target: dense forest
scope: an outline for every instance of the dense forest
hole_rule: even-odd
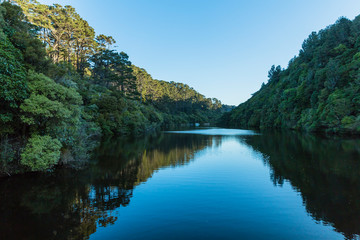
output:
[[[253,94],[250,99],[222,117],[221,124],[234,127],[269,128],[283,128],[342,134],[360,134],[360,15],[352,21],[342,17],[334,24],[318,32],[313,32],[304,42],[298,56],[291,59],[286,69],[272,66],[268,74],[269,79],[267,83],[263,83],[260,90]]]
[[[207,98],[185,84],[155,80],[144,69],[134,66],[126,53],[114,50],[115,40],[110,36],[96,35],[94,29],[70,6],[62,6],[57,4],[50,6],[41,4],[33,0],[18,0],[10,2],[6,0],[0,4],[0,175],[17,173],[27,171],[42,171],[59,164],[69,164],[76,166],[84,164],[89,156],[89,152],[95,145],[94,140],[103,135],[138,135],[160,127],[176,124],[201,123],[213,123],[229,108],[216,99]]]

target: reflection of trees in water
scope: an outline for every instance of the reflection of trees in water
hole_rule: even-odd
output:
[[[163,167],[174,167],[184,165],[190,162],[199,151],[211,146],[218,147],[221,143],[221,137],[208,136],[194,135],[186,135],[167,135],[166,140],[155,148],[149,151],[144,151],[141,155],[141,159],[139,167],[138,176],[137,174],[138,183],[143,182],[150,178],[155,171]]]
[[[87,170],[77,171],[63,169],[47,174],[22,176],[4,180],[0,184],[0,239],[85,239],[95,232],[98,226],[106,226],[114,223],[118,218],[114,211],[118,211],[119,207],[128,205],[132,196],[134,187],[141,182],[145,181],[158,169],[169,166],[175,166],[187,164],[194,158],[194,154],[207,147],[221,144],[220,138],[196,135],[174,135],[166,134],[158,136],[150,136],[143,139],[125,139],[104,141],[102,145],[95,151],[94,158]]]
[[[331,139],[307,135],[299,135],[295,133],[270,133],[259,136],[247,137],[244,142],[263,155],[264,164],[270,165],[272,179],[275,185],[282,185],[284,180],[288,180],[296,190],[301,193],[305,207],[314,219],[332,225],[338,231],[344,234],[347,239],[353,239],[360,234],[360,140],[351,140]]]

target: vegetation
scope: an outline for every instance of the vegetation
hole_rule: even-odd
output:
[[[191,122],[206,123],[215,123],[220,116],[225,112],[230,110],[231,106],[222,105],[218,99],[214,98],[207,98],[203,95],[199,93],[189,86],[185,84],[181,83],[161,81],[153,79],[145,70],[132,65],[133,72],[136,77],[137,84],[141,102],[145,104],[149,104],[155,106],[162,114],[164,119],[163,120],[165,124],[170,125],[175,123],[178,124]]]
[[[60,157],[60,152],[61,144],[59,140],[53,139],[49,136],[38,136],[36,135],[29,139],[25,149],[21,155],[21,163],[24,165],[29,167],[32,171],[40,170],[45,170],[57,163],[57,162]]]
[[[272,66],[269,72],[269,81],[247,101],[239,106],[230,113],[224,115],[220,122],[224,125],[238,127],[271,128],[285,128],[334,133],[341,133],[360,134],[360,128],[360,15],[352,21],[341,17],[336,23],[317,33],[313,32],[303,44],[298,56],[290,60],[287,69],[283,69],[279,66]]]
[[[117,135],[140,134],[167,125],[178,124],[215,122],[227,108],[222,106],[220,100],[207,98],[185,84],[155,80],[145,70],[132,65],[126,53],[114,51],[111,47],[116,41],[110,36],[100,35],[96,36],[94,29],[76,13],[75,9],[70,6],[62,6],[57,4],[50,6],[41,4],[34,0],[17,0],[12,2],[5,1],[0,4],[0,158],[0,175],[29,171],[45,170],[59,164],[82,165],[86,160],[98,137],[102,135]]]

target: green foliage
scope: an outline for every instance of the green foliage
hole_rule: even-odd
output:
[[[92,71],[92,75],[94,79],[95,83],[102,85],[108,88],[110,87],[120,91],[129,97],[133,97],[137,95],[136,82],[135,84],[136,77],[132,74],[131,63],[128,59],[128,55],[123,52],[119,53],[111,50],[104,50],[92,56],[90,60],[93,64]]]
[[[29,21],[38,28],[36,32],[39,38],[46,46],[47,51],[54,63],[67,62],[71,63],[79,73],[84,74],[86,73],[89,67],[89,58],[97,51],[102,50],[107,46],[111,45],[116,42],[110,37],[103,35],[95,36],[95,32],[93,28],[89,26],[88,22],[81,18],[74,8],[68,5],[64,6],[57,4],[50,6],[41,4],[37,1],[19,0],[14,1],[21,7]]]
[[[25,80],[25,74],[23,66],[21,62],[22,57],[19,51],[15,49],[11,42],[8,40],[4,34],[0,32],[0,60],[2,64],[0,66],[0,91],[1,109],[17,108],[19,103],[27,97],[27,88]]]
[[[25,79],[25,70],[22,61],[22,55],[20,51],[14,47],[14,46],[3,31],[7,25],[3,16],[7,10],[0,5],[0,77],[0,133],[10,133],[15,131],[16,124],[10,124],[18,122],[17,115],[19,104],[28,96],[27,85]]]
[[[273,66],[269,72],[269,82],[265,85],[246,102],[240,105],[229,114],[223,116],[221,123],[229,126],[244,127],[269,128],[282,128],[301,129],[309,131],[324,131],[334,133],[360,134],[357,120],[360,116],[359,106],[360,92],[360,75],[359,42],[360,30],[359,26],[360,15],[352,21],[341,17],[336,23],[317,33],[313,32],[304,42],[299,55],[290,61],[287,69]]]
[[[32,171],[41,171],[45,170],[58,163],[60,156],[60,150],[62,146],[59,140],[51,138],[50,136],[44,136],[34,135],[29,139],[27,144],[24,150],[21,155],[21,164],[28,167]]]
[[[13,47],[12,43],[8,40],[4,34],[0,32],[0,60],[2,64],[0,66],[0,94],[1,100],[8,102],[10,107],[17,107],[18,103],[22,101],[26,97],[27,93],[26,85],[24,80],[25,76],[24,69],[21,63],[22,56],[18,50]]]
[[[96,36],[93,28],[77,14],[73,7],[55,4],[51,6],[41,4],[34,0],[15,0],[16,5],[7,1],[0,4],[0,68],[0,173],[45,170],[56,164],[64,164],[81,167],[89,158],[90,151],[96,146],[97,138],[101,135],[139,135],[166,125],[201,122],[214,122],[226,110],[218,99],[206,98],[187,85],[178,83],[154,80],[146,71],[132,65],[126,53],[110,50],[110,46],[116,42],[112,37],[103,35]],[[49,140],[49,146],[44,145]],[[54,150],[52,155],[50,150]]]
[[[81,96],[72,88],[68,88],[56,83],[51,79],[42,74],[40,74],[33,72],[29,72],[28,77],[29,86],[31,93],[30,97],[24,101],[20,108],[24,114],[22,117],[23,122],[28,125],[35,125],[40,128],[46,128],[50,130],[64,122],[74,125],[79,121],[80,105],[82,103]]]
[[[7,36],[12,43],[17,49],[21,51],[23,60],[26,68],[31,69],[42,72],[46,72],[49,67],[50,62],[47,57],[46,52],[44,46],[41,41],[36,38],[36,27],[28,23],[24,14],[23,13],[21,8],[8,2],[5,2],[1,4],[5,11],[4,17],[5,21],[4,31]]]
[[[117,135],[132,134],[136,135],[155,129],[161,125],[162,121],[162,116],[153,106],[149,105],[147,106],[133,100],[124,98],[117,96],[116,92],[109,95],[105,94],[97,100],[96,105],[98,108],[99,115],[98,113],[97,121],[103,130],[105,134]]]

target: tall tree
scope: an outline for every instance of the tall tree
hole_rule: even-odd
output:
[[[119,53],[113,50],[102,50],[94,55],[91,59],[93,66],[92,70],[93,76],[96,82],[107,87],[111,87],[116,89],[120,91],[126,95],[130,97],[137,95],[136,79],[132,72],[131,63],[128,59],[128,55],[123,52]]]

